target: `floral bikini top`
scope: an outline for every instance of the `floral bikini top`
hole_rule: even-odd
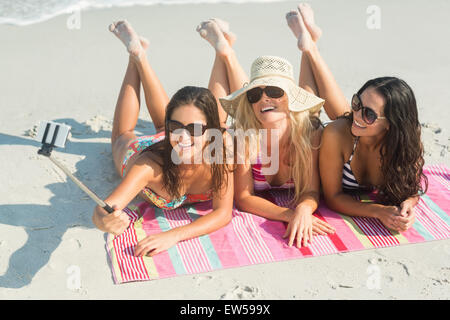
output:
[[[141,193],[145,200],[152,203],[158,207],[164,209],[175,209],[185,204],[209,201],[212,199],[212,190],[205,193],[199,194],[186,194],[177,199],[169,201],[164,198],[156,193],[148,187],[145,187]],[[123,162],[122,167],[122,176],[126,175],[125,174],[125,170],[127,162],[134,156],[142,151],[146,148],[158,142],[162,141],[165,137],[163,131],[154,135],[150,135],[144,136],[139,137],[131,143],[128,149]]]
[[[198,194],[186,194],[177,199],[172,200],[170,202],[147,187],[142,190],[142,195],[149,201],[158,207],[162,209],[175,209],[185,204],[195,203],[208,201],[212,199],[212,190],[206,193]]]

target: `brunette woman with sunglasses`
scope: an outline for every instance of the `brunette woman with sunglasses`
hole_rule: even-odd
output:
[[[422,170],[424,162],[417,108],[414,93],[405,81],[392,77],[382,77],[367,81],[352,98],[350,106],[319,52],[316,43],[322,33],[315,24],[312,10],[307,4],[300,4],[297,11],[289,12],[286,17],[288,24],[296,37],[302,54],[301,62],[302,68],[301,76],[314,92],[326,101],[324,107],[330,119],[336,120],[327,125],[322,136],[322,145],[320,149],[319,163],[322,186],[325,199],[330,208],[346,215],[378,218],[386,227],[398,231],[405,231],[413,224],[415,215],[414,208],[420,194],[426,190],[427,182]],[[376,191],[377,201],[373,203],[364,203],[354,199],[352,193]]]
[[[231,129],[249,133],[248,137],[236,138],[237,143],[244,142],[244,152],[237,154],[237,163],[235,173],[235,204],[238,209],[272,220],[287,222],[287,227],[283,236],[288,239],[288,244],[299,247],[311,243],[315,234],[333,233],[334,229],[329,224],[313,215],[318,206],[319,198],[320,179],[318,169],[318,147],[320,143],[321,128],[318,122],[311,118],[311,114],[316,114],[323,104],[323,100],[298,86],[294,79],[292,65],[284,59],[272,56],[258,57],[252,64],[250,81],[241,66],[232,47],[236,37],[230,31],[227,23],[218,19],[211,19],[200,24],[196,30],[215,48],[215,59],[209,84],[209,88],[220,102],[223,122],[228,114],[232,120]],[[293,199],[290,206],[277,204],[264,197],[262,193],[274,189],[284,189],[290,191]],[[269,162],[265,158],[274,147],[277,152],[271,152]],[[260,139],[266,134],[267,140]]]
[[[199,155],[202,159],[203,151],[208,145],[207,129],[215,129],[222,135],[216,99],[208,89],[196,87],[185,87],[176,92],[170,101],[157,77],[148,62],[146,56],[147,42],[138,36],[126,21],[120,21],[111,25],[110,29],[125,45],[130,55],[127,68],[116,106],[111,140],[113,159],[117,170],[123,180],[104,201],[116,210],[110,215],[102,208],[98,206],[94,209],[93,222],[101,230],[119,236],[129,225],[128,216],[122,211],[138,194],[147,201],[163,209],[170,210],[185,204],[212,200],[212,211],[190,223],[161,233],[148,236],[137,244],[134,252],[136,256],[148,255],[152,256],[170,248],[180,241],[210,233],[228,224],[231,219],[233,196],[233,176],[224,161],[208,164],[202,161],[198,164],[192,160]],[[147,106],[157,131],[156,135],[136,137],[134,131],[138,119],[140,104],[140,84],[142,83]]]

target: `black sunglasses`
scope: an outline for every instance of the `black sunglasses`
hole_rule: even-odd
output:
[[[193,137],[201,136],[206,132],[207,126],[200,123],[192,123],[185,125],[177,121],[173,120],[168,120],[167,127],[169,132],[172,133],[177,130],[180,129],[186,129],[190,136],[195,136]]]
[[[260,87],[257,87],[250,90],[246,92],[247,98],[250,103],[256,103],[261,99],[263,92],[269,97],[272,98],[280,98],[284,95],[284,91],[281,88],[273,86],[266,86],[264,89]]]
[[[362,118],[366,124],[370,125],[372,124],[379,119],[386,119],[386,117],[382,117],[377,115],[377,114],[374,110],[369,107],[362,106],[362,102],[358,94],[354,94],[352,98],[351,105],[352,110],[356,112],[357,111],[362,110]]]

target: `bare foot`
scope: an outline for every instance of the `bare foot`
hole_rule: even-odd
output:
[[[286,14],[287,23],[294,35],[297,39],[297,45],[300,50],[304,52],[309,51],[313,42],[311,35],[306,27],[302,17],[300,13],[296,11],[291,11]]]
[[[224,33],[219,26],[214,20],[208,20],[201,23],[196,29],[199,33],[201,37],[205,38],[213,47],[219,55],[225,55],[231,50],[231,46],[227,39],[225,38]]]
[[[221,30],[223,32],[224,36],[230,45],[230,46],[234,46],[233,45],[236,40],[236,38],[235,34],[230,31],[229,23],[225,21],[218,18],[213,18],[209,20],[211,20],[215,21]]]
[[[122,21],[118,21],[113,23],[109,26],[109,30],[117,36],[123,43],[126,46],[127,50],[133,58],[139,58],[145,51],[141,43],[141,39],[126,20]],[[144,42],[148,47],[148,41],[145,40]]]
[[[145,38],[141,36],[139,36],[140,43],[142,47],[145,50],[143,51],[147,50],[147,49],[149,45],[149,41]]]
[[[298,5],[298,9],[303,18],[306,27],[310,33],[312,38],[314,42],[317,42],[319,38],[320,38],[322,34],[322,30],[315,24],[314,15],[314,13],[310,5],[306,3],[301,3]]]

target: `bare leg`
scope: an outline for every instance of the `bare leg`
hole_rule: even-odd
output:
[[[164,130],[165,110],[168,103],[169,99],[160,82],[155,73],[148,62],[146,55],[146,50],[148,46],[148,40],[138,36],[131,26],[127,21],[120,21],[111,24],[109,28],[124,44],[130,54],[130,58],[135,62],[139,75],[141,81],[144,89],[144,93],[147,107],[157,132]]]
[[[247,75],[240,64],[234,51],[234,50],[222,57],[223,62],[224,61],[227,71],[230,87],[231,93],[243,87],[245,83],[249,83],[249,79]]]
[[[217,99],[221,98],[242,87],[245,82],[248,82],[248,78],[239,63],[232,47],[236,38],[228,29],[228,24],[222,20],[216,19],[212,19],[201,23],[197,28],[197,30],[203,38],[204,38],[212,45],[216,52],[214,64],[212,69],[208,88],[210,89]],[[221,122],[225,123],[227,115],[221,106],[219,101],[219,113],[221,118]]]
[[[308,57],[302,53],[301,60],[299,80],[299,86],[308,91],[318,96],[319,94],[317,86],[311,66]],[[298,11],[291,11],[286,14],[287,23],[297,40],[301,43],[300,36],[301,38],[301,29],[303,22]]]
[[[144,94],[147,107],[157,132],[163,131],[165,126],[165,114],[166,108],[169,102],[169,99],[163,87],[155,73],[151,67],[145,55],[142,55],[139,59],[135,61],[136,66],[139,73],[142,84],[144,90]]]
[[[125,75],[122,84],[116,106],[114,114],[113,126],[111,140],[113,159],[117,170],[121,175],[121,165],[127,148],[130,142],[136,138],[134,131],[139,116],[140,100],[140,82],[139,73],[132,57],[130,57]]]
[[[327,65],[319,53],[317,46],[313,38],[317,41],[321,33],[317,33],[320,29],[315,25],[312,13],[312,9],[308,6],[301,4],[298,9],[300,13],[297,31],[298,46],[302,53],[302,68],[300,78],[302,83],[307,85],[311,83],[310,79],[310,71],[314,74],[315,85],[319,96],[325,100],[324,108],[329,118],[333,120],[346,112],[350,111],[350,107],[348,102]]]
[[[227,114],[222,107],[220,103],[219,98],[227,96],[230,92],[229,83],[227,75],[227,70],[225,65],[221,58],[216,54],[211,74],[209,81],[208,88],[213,94],[217,100],[219,115],[221,124],[226,125]]]
[[[225,21],[221,20],[217,18],[210,19],[215,22],[219,28],[219,29],[214,28],[207,33],[212,34],[217,33],[216,36],[220,38],[220,30],[228,43],[228,48],[223,50],[218,50],[215,46],[216,50],[216,57],[220,58],[224,64],[226,68],[229,87],[230,90],[228,94],[237,90],[241,88],[248,81],[248,77],[242,68],[238,60],[234,50],[233,45],[236,40],[236,36],[230,32],[229,28],[229,24]]]
[[[311,50],[303,53],[307,56],[313,71],[314,75],[319,91],[319,96],[325,100],[324,108],[329,118],[333,120],[345,113],[350,111],[350,105],[336,81],[327,65],[321,56],[317,47],[315,44]]]

